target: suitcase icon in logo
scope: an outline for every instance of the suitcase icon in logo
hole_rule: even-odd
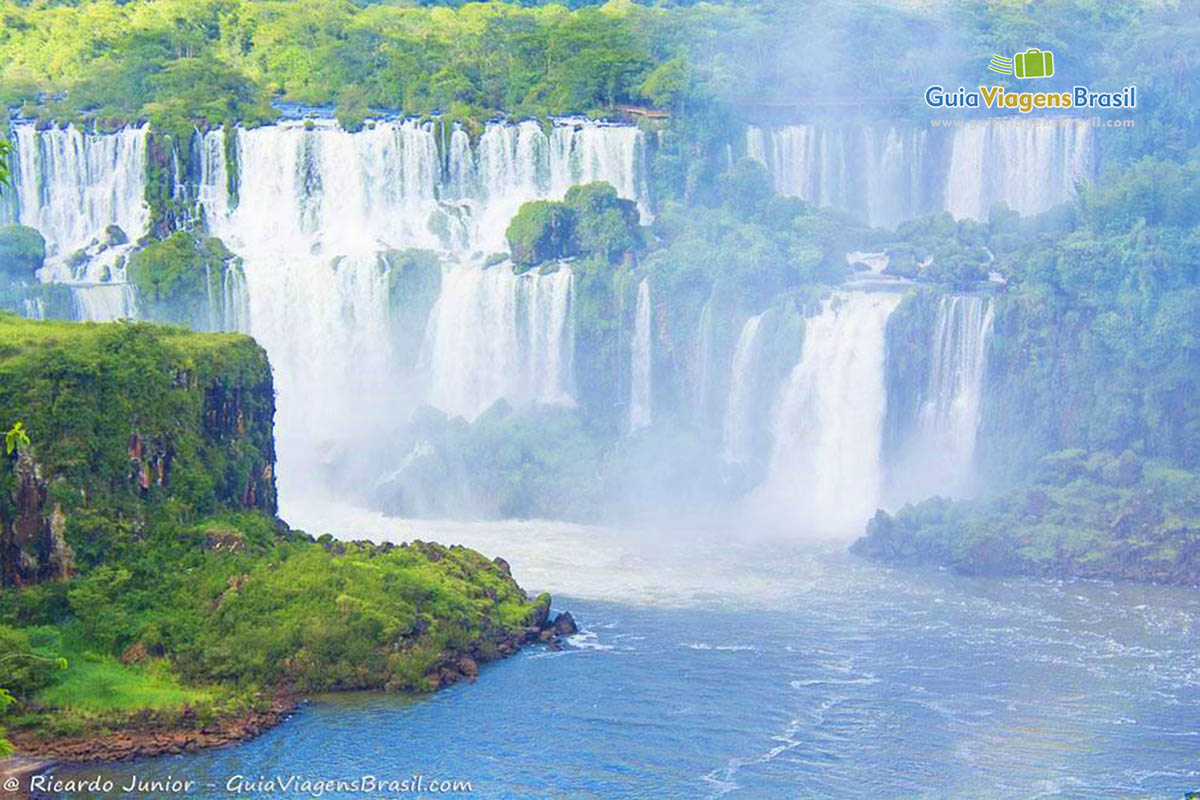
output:
[[[1022,79],[1048,77],[1054,75],[1054,61],[1052,52],[1031,48],[1025,52],[1014,54],[1014,73],[1016,77]]]

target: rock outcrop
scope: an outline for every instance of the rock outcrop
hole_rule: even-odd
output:
[[[173,501],[211,509],[253,509],[273,514],[276,508],[273,437],[274,393],[266,354],[248,337],[229,335],[208,337],[147,325],[76,325],[30,321],[0,315],[0,432],[21,421],[30,438],[7,453],[0,450],[0,585],[15,586],[73,577],[77,565],[73,541],[106,524],[140,525],[150,507]]]

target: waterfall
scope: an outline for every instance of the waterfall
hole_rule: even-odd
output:
[[[882,485],[882,429],[886,407],[884,371],[886,322],[902,298],[899,294],[852,292],[833,296],[818,316],[808,321],[801,358],[787,379],[776,404],[773,423],[774,439],[766,483],[757,494],[758,505],[768,504],[811,534],[855,535],[878,506]]]
[[[1054,119],[1041,126],[1016,126],[1003,121],[931,130],[888,128],[870,125],[795,125],[764,129],[750,126],[746,134],[746,154],[765,165],[779,193],[860,214],[871,224],[892,227],[904,220],[945,209],[958,218],[986,219],[992,205],[1001,202],[1027,216],[1039,213],[1072,198],[1076,181],[1089,179],[1095,174],[1093,133],[1089,121]]]
[[[649,425],[652,420],[652,347],[651,324],[652,314],[649,281],[645,278],[639,283],[635,312],[635,324],[631,347],[631,384],[629,426],[631,433]]]
[[[107,321],[135,316],[132,289],[124,284],[124,258],[149,226],[149,211],[143,199],[148,139],[145,128],[129,128],[115,134],[85,134],[72,126],[39,130],[32,122],[13,125],[15,152],[12,165],[12,200],[0,206],[0,221],[37,228],[46,240],[47,257],[41,279],[72,284],[75,312],[81,320]],[[125,238],[122,242],[113,227],[119,227]]]
[[[981,402],[986,378],[987,351],[993,325],[993,307],[990,298],[974,296],[944,296],[939,300],[931,344],[929,373],[917,416],[914,434],[906,446],[899,475],[892,481],[898,486],[896,502],[923,499],[930,495],[962,495],[970,490],[977,433],[979,428]]]
[[[462,265],[450,265],[444,270],[441,295],[431,314],[423,359],[431,371],[430,403],[446,412],[473,419],[502,397],[513,404],[573,405],[573,332],[570,320],[571,271],[563,267],[548,276],[530,272],[516,276],[506,264],[484,270]]]
[[[76,319],[83,321],[109,322],[121,319],[136,319],[136,297],[132,286],[126,283],[98,283],[85,285],[72,285],[72,293]]]
[[[946,181],[945,208],[957,218],[987,219],[991,205],[1002,202],[1026,216],[1039,213],[1072,198],[1077,181],[1090,178],[1094,173],[1091,123],[1084,120],[1073,121],[1052,119],[1039,126],[997,124],[965,126],[955,129]]]
[[[197,200],[202,214],[208,219],[223,219],[230,213],[228,165],[226,161],[226,133],[222,128],[205,133],[199,140],[200,170],[199,184],[197,190]]]
[[[759,336],[763,314],[759,314],[748,319],[743,325],[737,341],[732,363],[730,385],[722,431],[722,458],[728,464],[744,464],[751,458],[753,447],[751,428],[753,424],[756,377],[759,355]]]
[[[571,312],[571,271],[515,276],[510,262],[483,269],[480,254],[506,250],[506,226],[523,202],[542,197],[561,197],[573,183],[606,179],[624,196],[646,207],[642,133],[633,127],[560,120],[547,130],[535,122],[488,124],[474,147],[466,131],[456,126],[439,141],[437,125],[409,120],[369,122],[363,130],[351,134],[333,122],[318,120],[236,130],[231,144],[222,130],[202,137],[199,198],[210,230],[242,259],[242,273],[225,285],[225,315],[264,343],[276,367],[279,417],[280,480],[286,487],[304,468],[327,469],[335,455],[374,432],[396,428],[414,406],[427,402],[448,413],[473,418],[502,397],[514,404],[574,404],[574,331]],[[443,259],[440,295],[431,304],[423,342],[400,341],[394,326],[395,278],[384,253],[409,248],[436,249]],[[232,203],[227,152],[236,153],[236,203]]]
[[[220,311],[220,329],[241,332],[249,332],[249,303],[245,275],[240,265],[234,265],[227,269],[222,276]]]
[[[52,260],[63,259],[104,236],[108,226],[118,225],[132,242],[146,233],[149,222],[149,210],[144,201],[147,148],[146,128],[128,128],[114,134],[84,134],[73,126],[40,130],[32,123],[21,123],[13,126],[15,151],[12,175],[13,208],[0,209],[0,220],[38,228],[46,241],[48,257]],[[71,275],[80,279],[91,276]]]
[[[693,348],[694,356],[694,365],[692,369],[693,393],[693,407],[692,411],[694,420],[704,428],[709,421],[712,402],[712,370],[711,366],[714,337],[715,319],[713,297],[708,298],[701,310]]]

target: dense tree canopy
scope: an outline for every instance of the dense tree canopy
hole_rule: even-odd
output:
[[[146,117],[168,127],[183,122],[261,121],[274,115],[269,100],[335,105],[352,121],[372,108],[416,115],[439,113],[478,120],[496,114],[609,113],[622,104],[650,105],[704,121],[711,133],[727,115],[848,113],[863,116],[925,115],[921,94],[928,83],[969,86],[982,80],[1015,83],[984,70],[987,56],[1037,45],[1055,50],[1061,70],[1045,87],[1067,89],[1075,83],[1139,85],[1142,123],[1121,145],[1132,154],[1158,151],[1181,157],[1195,144],[1196,110],[1191,98],[1200,65],[1200,25],[1195,0],[1163,5],[1071,0],[1040,4],[1034,14],[1018,1],[950,2],[937,13],[841,0],[696,3],[471,3],[352,2],[348,0],[145,0],[68,3],[0,1],[0,102],[25,105],[26,112],[68,118],[87,113],[112,123]]]

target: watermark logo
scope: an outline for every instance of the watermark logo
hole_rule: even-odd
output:
[[[1035,48],[1031,48],[1022,53],[1017,53],[1011,58],[993,54],[988,66],[989,70],[1002,74],[1012,75],[1020,79],[1042,78],[1054,76],[1054,54],[1050,51],[1045,51]]]
[[[972,91],[961,86],[955,90],[934,84],[925,90],[925,101],[928,107],[945,109],[956,108],[1009,110],[1024,114],[1052,110],[1083,109],[1132,109],[1137,107],[1137,87],[1131,84],[1116,91],[1095,91],[1085,85],[1075,85],[1068,91],[1012,91],[1001,85],[982,86]],[[1030,48],[1011,57],[992,55],[988,65],[989,71],[1013,76],[1019,79],[1046,78],[1055,75],[1055,58],[1052,51]]]

